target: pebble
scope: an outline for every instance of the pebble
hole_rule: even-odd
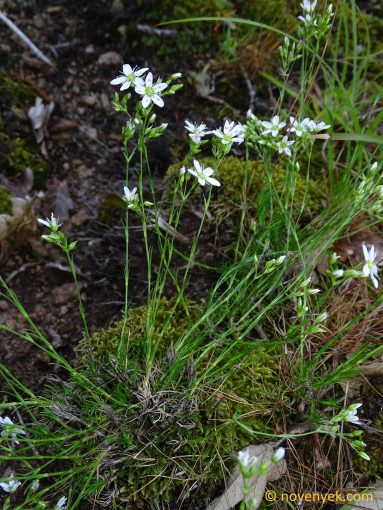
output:
[[[98,64],[104,66],[117,65],[122,63],[122,56],[114,51],[109,51],[111,52],[107,52],[100,55],[97,62]]]
[[[36,28],[40,29],[44,27],[45,25],[45,21],[41,15],[37,14],[33,17],[33,23]]]

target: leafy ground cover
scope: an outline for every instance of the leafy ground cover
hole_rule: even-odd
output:
[[[46,66],[2,26],[5,37],[1,46],[0,207],[1,303],[0,501],[3,509],[147,508],[162,509],[230,508],[219,495],[230,491],[230,476],[239,462],[240,497],[231,504],[243,508],[289,508],[281,494],[327,493],[358,494],[372,488],[382,476],[378,441],[382,433],[382,353],[380,267],[383,259],[382,218],[382,10],[378,2],[252,2],[138,2],[22,2],[0,6],[55,63]],[[265,475],[277,498],[268,502],[259,486]],[[301,507],[316,507],[306,500]]]

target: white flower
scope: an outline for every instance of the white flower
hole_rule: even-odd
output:
[[[275,116],[273,117],[272,117],[271,121],[261,121],[261,125],[267,129],[262,132],[262,134],[267,134],[271,133],[273,137],[277,136],[280,130],[286,126],[286,122],[281,122],[279,116]]]
[[[287,256],[286,255],[282,255],[280,256],[276,259],[276,263],[279,265],[283,263],[285,260]]]
[[[379,269],[375,261],[377,254],[373,245],[371,247],[369,251],[363,243],[362,247],[365,260],[365,264],[362,269],[363,274],[366,276],[370,276],[371,279],[375,288],[378,288],[378,273]]]
[[[127,208],[131,208],[135,205],[134,204],[138,198],[137,189],[136,187],[131,190],[128,187],[124,186],[124,195],[123,199],[129,204]]]
[[[220,182],[211,176],[214,174],[214,170],[209,167],[205,168],[196,160],[194,160],[192,169],[188,169],[189,173],[197,178],[200,185],[203,186],[207,183],[213,186],[220,186]]]
[[[22,483],[14,479],[14,477],[13,472],[10,476],[10,480],[7,482],[2,482],[1,481],[0,486],[5,492],[10,493],[14,493],[21,484]]]
[[[343,277],[344,273],[344,270],[340,269],[333,271],[333,273],[332,273],[335,278],[339,278]]]
[[[299,121],[293,117],[290,117],[290,122],[292,127],[290,129],[291,132],[295,132],[296,136],[301,137],[310,130],[310,122],[311,122],[309,118],[306,118],[301,121]]]
[[[180,174],[183,175],[187,174],[186,173],[186,167],[184,166],[182,166],[180,170]]]
[[[371,170],[375,171],[376,170],[378,166],[378,162],[374,162],[371,167]]]
[[[206,130],[206,125],[203,123],[199,124],[199,125],[191,122],[187,120],[185,120],[185,128],[190,132],[189,136],[192,140],[194,143],[198,144],[201,142],[201,138],[209,133],[210,132]]]
[[[317,20],[310,15],[312,14],[307,14],[304,16],[298,16],[298,20],[299,18],[303,23],[308,25],[313,24],[311,25],[317,26]]]
[[[61,225],[61,224],[58,223],[59,219],[54,217],[54,215],[55,214],[51,213],[51,218],[46,218],[46,220],[40,219],[40,217],[37,221],[41,224],[48,227],[49,228],[54,232],[58,232],[57,231]]]
[[[135,86],[139,84],[143,84],[143,80],[141,77],[149,68],[144,68],[138,69],[136,66],[133,68],[128,64],[123,65],[122,75],[114,79],[110,83],[113,85],[121,85],[120,90],[122,91],[127,89],[131,86]]]
[[[142,107],[147,108],[150,104],[152,102],[158,106],[163,108],[164,104],[163,100],[159,95],[168,85],[165,83],[158,82],[153,85],[153,76],[151,72],[149,72],[146,77],[145,82],[137,84],[135,88],[135,92],[143,96],[142,101]]]
[[[312,13],[314,10],[317,4],[317,0],[309,1],[311,0],[303,0],[303,4],[302,2],[301,5],[302,9],[309,13]]]
[[[1,433],[0,434],[2,437],[11,437],[12,443],[18,445],[19,443],[17,435],[25,435],[26,433],[24,430],[16,426],[15,425],[10,418],[6,416],[5,418],[0,417],[0,425],[3,429]]]
[[[211,132],[219,138],[220,138],[223,145],[227,145],[232,143],[236,143],[241,144],[244,140],[244,126],[240,123],[235,124],[234,120],[233,122],[226,120],[224,124],[223,130],[220,128]]]
[[[332,126],[330,125],[329,125],[324,122],[320,121],[316,122],[312,120],[311,119],[309,126],[311,130],[317,132],[321,131],[325,129],[328,129]]]
[[[285,448],[281,447],[279,447],[275,452],[273,456],[272,457],[272,462],[276,463],[277,462],[281,461],[285,456]]]
[[[249,468],[253,466],[257,461],[258,460],[256,456],[254,456],[250,455],[249,451],[247,449],[239,452],[238,453],[238,460],[242,467],[245,468]]]
[[[289,141],[287,136],[284,136],[282,140],[283,141],[278,142],[277,145],[278,151],[280,154],[284,153],[288,156],[290,156],[292,155],[291,151],[289,147],[290,146],[296,142],[292,141]]]
[[[316,318],[316,322],[318,323],[323,322],[327,320],[329,316],[327,312],[325,311],[326,312],[322,312],[322,314],[318,315]]]
[[[67,497],[64,496],[60,498],[60,499],[57,503],[54,510],[66,510],[66,505]]]
[[[34,480],[30,486],[30,491],[33,493],[37,491],[40,485],[40,483],[39,479],[35,479],[37,480]]]
[[[362,402],[357,404],[352,404],[346,411],[346,413],[344,417],[344,421],[354,423],[360,423],[360,419],[357,415],[357,410],[362,406]]]

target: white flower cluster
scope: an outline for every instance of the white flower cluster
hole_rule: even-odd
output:
[[[214,170],[210,167],[205,167],[200,163],[196,160],[194,160],[192,168],[188,169],[188,172],[192,175],[196,177],[198,181],[201,186],[205,186],[207,184],[214,186],[220,186],[220,182],[216,179],[212,177]]]
[[[206,130],[206,125],[203,123],[199,124],[193,123],[187,120],[185,120],[185,129],[189,132],[189,136],[194,143],[196,144],[200,144],[203,137],[211,133],[211,131]]]
[[[236,123],[233,121],[226,120],[223,127],[210,131],[204,123],[198,124],[185,120],[185,129],[189,132],[189,136],[195,144],[200,144],[204,136],[211,134],[215,135],[221,144],[225,146],[228,146],[234,143],[241,144],[244,140],[245,130],[244,132],[244,127],[240,122]]]
[[[352,269],[340,269],[336,268],[329,272],[332,277],[336,279],[345,278],[343,279],[352,278],[359,278],[361,277],[370,278],[376,290],[379,285],[379,278],[378,274],[380,270],[379,264],[383,261],[378,259],[378,253],[374,245],[370,245],[370,249],[364,244],[362,244],[362,250],[364,258],[364,263],[361,270]],[[340,257],[335,252],[330,259],[330,263],[333,267]]]
[[[223,129],[221,128],[211,131],[220,141],[223,145],[228,145],[234,143],[241,144],[244,140],[244,126],[240,123],[235,124],[234,120],[231,122],[226,119]]]
[[[180,170],[181,175],[185,175],[187,172],[197,178],[198,182],[202,187],[208,184],[212,186],[220,186],[220,182],[213,177],[214,171],[211,167],[204,167],[201,163],[194,159],[193,163],[193,167],[188,169],[183,166]]]
[[[21,482],[16,480],[13,473],[11,473],[7,482],[1,482],[0,484],[0,488],[5,492],[10,494],[14,493],[21,484]]]
[[[67,508],[66,506],[67,498],[64,496],[60,498],[55,507],[54,510],[66,510]]]
[[[303,10],[303,14],[297,17],[302,21],[304,28],[308,29],[309,33],[311,32],[316,35],[320,37],[325,34],[330,27],[331,23],[331,18],[334,16],[333,5],[329,4],[323,15],[319,14],[315,16],[315,9],[317,4],[317,0],[302,0],[304,1],[300,4]]]
[[[160,107],[164,107],[164,102],[160,94],[168,87],[168,84],[164,82],[159,78],[156,83],[153,83],[153,74],[149,71],[144,80],[143,76],[148,70],[148,68],[131,67],[128,63],[123,66],[121,75],[110,82],[113,85],[121,85],[120,92],[134,87],[135,92],[143,97],[141,100],[143,108],[148,108],[152,103]]]
[[[303,3],[301,3],[301,6],[304,12],[304,14],[297,17],[304,23],[304,24],[309,25],[317,26],[317,21],[313,16],[315,8],[317,4],[317,0],[313,0],[312,2],[309,0],[303,0]]]
[[[261,131],[261,135],[271,137],[271,142],[267,137],[260,140],[260,144],[266,144],[274,146],[280,154],[284,154],[291,157],[292,152],[290,147],[296,143],[296,140],[289,140],[289,134],[293,133],[299,140],[314,133],[330,128],[331,126],[321,121],[317,121],[307,118],[300,120],[292,116],[289,119],[289,124],[281,119],[279,115],[275,115],[269,120],[260,121],[259,123],[261,128],[265,128]],[[258,119],[249,111],[247,115],[249,120],[257,122]],[[286,132],[281,134],[281,131],[286,127]]]
[[[244,470],[249,470],[258,463],[259,459],[255,456],[250,454],[249,449],[239,451],[237,457],[240,465]],[[279,447],[274,453],[271,459],[272,463],[277,463],[284,459],[286,451],[284,447]]]
[[[51,218],[46,218],[46,220],[40,219],[40,218],[36,221],[39,221],[37,222],[51,229],[52,232],[57,232],[59,228],[61,225],[58,218],[55,218],[54,214],[52,212],[51,214]]]
[[[377,253],[373,244],[370,248],[370,251],[363,243],[362,247],[365,263],[362,269],[363,274],[367,277],[369,276],[375,288],[378,288],[379,283],[378,280],[379,279],[378,274],[379,268],[376,262]]]
[[[17,426],[8,416],[3,417],[5,418],[0,417],[0,426],[2,430],[0,436],[4,438],[10,438],[12,442],[12,445],[18,445],[19,443],[18,436],[22,435],[26,435],[25,431]]]
[[[346,408],[342,410],[335,416],[331,419],[330,423],[347,422],[355,424],[360,424],[360,419],[358,415],[357,416],[358,410],[362,405],[362,403],[355,403],[357,404],[352,404],[350,405]]]

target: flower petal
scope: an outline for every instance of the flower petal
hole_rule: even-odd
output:
[[[162,98],[158,95],[153,95],[151,99],[152,99],[153,103],[155,103],[157,106],[162,107],[164,106],[164,102]]]
[[[147,72],[149,68],[142,68],[134,72],[136,76],[140,76],[146,72],[146,70]]]
[[[151,99],[149,96],[145,95],[144,96],[142,100],[142,105],[145,109],[146,108],[150,105]]]
[[[169,86],[165,83],[160,83],[155,85],[154,86],[154,90],[157,94],[158,93],[162,91],[168,87]]]
[[[124,64],[123,67],[123,73],[126,75],[130,75],[133,71],[132,67],[128,64]]]
[[[136,84],[135,91],[136,93],[141,95],[145,95],[145,86],[140,84],[138,84],[137,86]]]
[[[125,82],[126,81],[126,77],[124,76],[120,76],[116,78],[111,81],[110,84],[115,85],[117,85]]]
[[[214,178],[210,177],[206,177],[208,178],[206,179],[208,183],[214,186],[219,186],[221,185],[219,181]]]
[[[128,89],[130,86],[130,82],[126,80],[122,85],[120,89],[120,91],[122,91]]]
[[[149,72],[146,77],[145,82],[146,86],[148,87],[152,87],[153,81],[153,74],[150,72]]]

